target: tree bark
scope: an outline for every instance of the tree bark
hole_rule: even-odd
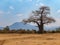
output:
[[[40,29],[40,33],[43,33],[44,31],[44,26],[45,25],[41,24]]]
[[[43,14],[44,8],[41,13],[41,20],[39,30],[40,33],[43,33],[44,29],[43,18]]]
[[[39,27],[38,25],[39,31],[38,33],[40,34],[43,34],[44,30],[44,25],[42,23]]]

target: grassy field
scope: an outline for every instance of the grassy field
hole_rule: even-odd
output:
[[[60,45],[60,33],[56,33],[54,34],[0,34],[0,45]]]

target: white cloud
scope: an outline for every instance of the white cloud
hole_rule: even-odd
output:
[[[45,4],[41,3],[40,2],[40,6],[45,6]]]
[[[38,6],[38,4],[35,5]]]
[[[60,10],[58,10],[57,13],[60,13]]]
[[[1,10],[0,11],[0,18],[1,18],[7,13]]]
[[[41,3],[36,3],[36,6],[45,6],[45,4]]]
[[[9,6],[10,9],[14,9],[14,7],[13,6]]]
[[[60,26],[60,18],[55,18],[56,22],[55,21],[56,25],[55,23],[56,26]]]
[[[0,16],[1,16],[8,14],[12,14],[11,13],[10,11],[4,12],[6,11],[0,11]]]
[[[22,17],[24,15],[22,14],[17,14],[18,17]]]

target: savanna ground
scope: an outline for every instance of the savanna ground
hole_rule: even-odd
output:
[[[52,33],[50,34],[0,34],[0,45],[60,45],[60,33]]]

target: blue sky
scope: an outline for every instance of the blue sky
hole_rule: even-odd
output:
[[[60,26],[60,0],[0,0],[0,26],[5,26],[10,25],[16,22],[20,22],[21,20],[26,18],[30,16],[28,15],[34,10],[38,10],[40,6],[41,6],[45,5],[50,7],[51,11],[51,15],[49,15],[53,17],[57,20],[56,21],[53,25],[51,24],[49,25],[54,26],[52,25],[56,26]]]

